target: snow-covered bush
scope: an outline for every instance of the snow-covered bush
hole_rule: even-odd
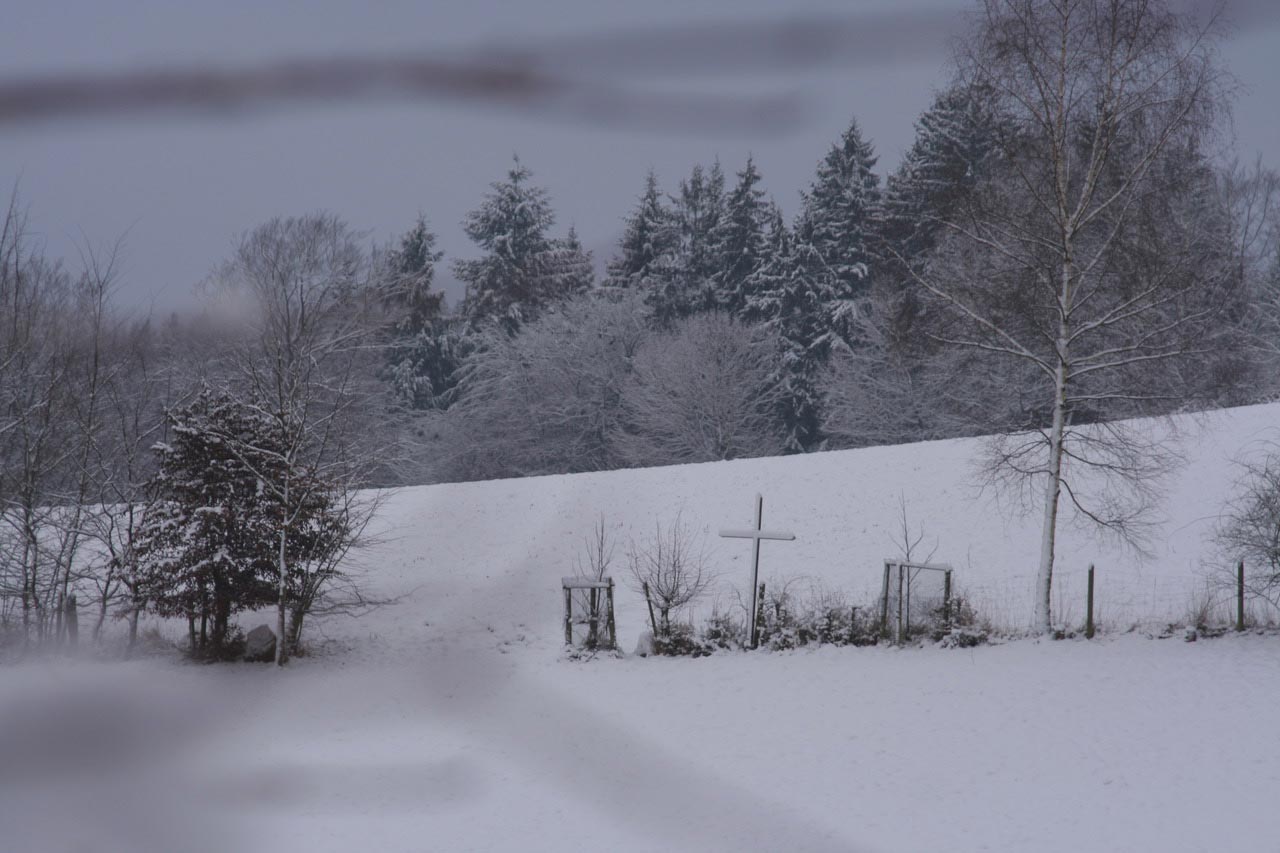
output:
[[[703,626],[701,632],[701,638],[704,644],[713,648],[724,650],[745,648],[747,630],[744,618],[731,612],[723,612],[715,607]]]
[[[686,623],[676,623],[669,626],[665,634],[660,634],[654,639],[653,652],[658,655],[699,657],[711,655],[716,647],[698,634],[693,625]]]
[[[815,585],[799,592],[793,579],[781,584],[778,591],[767,594],[759,626],[761,647],[773,650],[781,650],[810,645],[871,645],[877,642],[879,631],[872,616],[876,608],[853,606],[843,592]]]

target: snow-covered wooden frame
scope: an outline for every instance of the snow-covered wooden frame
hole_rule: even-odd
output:
[[[911,588],[913,577],[921,571],[943,572],[943,601],[944,621],[950,622],[953,567],[943,564],[930,564],[886,559],[884,563],[884,570],[881,600],[881,624],[883,636],[899,644],[906,642],[910,629],[910,614]],[[890,613],[890,597],[891,583],[897,583],[896,606]]]
[[[564,625],[566,645],[573,645],[573,595],[575,590],[586,590],[591,597],[588,617],[581,622],[589,626],[588,636],[595,648],[616,649],[616,630],[614,614],[614,580],[610,577],[601,578],[577,577],[562,577],[565,605]],[[598,608],[598,597],[601,590],[605,591],[605,617],[606,639],[603,643],[599,641]]]

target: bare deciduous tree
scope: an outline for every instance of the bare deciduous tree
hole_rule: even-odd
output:
[[[60,535],[76,528],[67,524],[62,502],[77,489],[73,461],[85,446],[86,436],[77,430],[76,411],[83,373],[84,336],[75,285],[60,263],[47,260],[33,246],[15,193],[0,227],[0,452],[0,595],[6,621],[15,601],[21,610],[21,635],[24,648],[58,639],[77,535]]]
[[[575,558],[575,571],[578,576],[597,581],[605,581],[615,555],[615,543],[602,513],[593,528],[590,536],[585,539],[582,553]],[[593,588],[585,590],[576,590],[577,607],[587,614],[589,631],[585,646],[590,649],[597,648],[599,641],[599,628],[606,616],[604,609],[604,597],[600,589]]]
[[[942,343],[1029,365],[1043,397],[1043,418],[1032,433],[1002,441],[993,454],[998,475],[1033,481],[1041,493],[1043,520],[1034,623],[1041,633],[1051,629],[1051,591],[1060,501],[1064,495],[1083,516],[1121,534],[1130,534],[1149,506],[1142,488],[1126,500],[1121,487],[1145,483],[1165,468],[1145,452],[1162,449],[1123,435],[1121,426],[1079,430],[1105,406],[1110,416],[1173,408],[1182,391],[1163,369],[1205,351],[1204,338],[1223,299],[1227,272],[1218,255],[1220,233],[1206,227],[1194,200],[1207,179],[1201,145],[1223,110],[1226,82],[1214,59],[1215,24],[1202,26],[1155,0],[985,0],[972,32],[957,51],[960,82],[987,97],[999,118],[998,176],[973,192],[943,226],[943,243],[926,263],[904,263],[912,280],[944,318],[931,332]],[[1103,475],[1103,487],[1090,495],[1085,481],[1090,473]]]
[[[368,364],[375,355],[374,337],[385,324],[379,313],[383,296],[367,276],[366,259],[352,230],[337,217],[323,213],[294,218],[275,218],[247,234],[213,280],[222,305],[242,324],[243,332],[230,354],[232,384],[240,389],[247,401],[274,423],[282,439],[278,448],[246,448],[240,458],[248,464],[269,457],[273,472],[261,471],[261,482],[282,508],[277,527],[277,664],[282,666],[299,637],[305,614],[317,607],[327,583],[335,577],[337,564],[356,541],[375,508],[355,495],[375,463],[376,451],[363,442],[369,436],[354,419],[358,412],[373,408],[380,389],[373,385]],[[311,504],[322,497],[316,490],[327,492],[322,501],[340,508],[343,531],[337,548],[311,556],[292,553],[288,542]]]
[[[445,443],[452,458],[453,475],[460,480],[602,470],[614,467],[616,456],[613,444],[619,418],[624,383],[646,332],[638,296],[630,295],[618,300],[589,295],[553,306],[513,337],[498,327],[485,332],[462,372],[459,400],[444,417]]]
[[[1234,496],[1224,511],[1213,536],[1223,559],[1233,569],[1236,561],[1243,560],[1246,564],[1246,583],[1248,592],[1280,609],[1280,445],[1267,441],[1251,458],[1240,461],[1241,473]],[[1229,582],[1233,585],[1236,579],[1232,576]]]
[[[658,613],[657,632],[662,636],[670,635],[671,615],[695,601],[707,591],[715,578],[709,567],[705,542],[688,527],[679,515],[667,528],[657,521],[652,537],[642,542],[631,541],[628,551],[628,565],[637,591],[646,596]]]
[[[671,330],[654,336],[641,346],[623,393],[624,418],[615,441],[623,460],[633,466],[681,464],[783,454],[785,443],[775,414],[780,392],[771,379],[776,346],[762,328],[740,324],[721,314],[702,314],[676,322]]]

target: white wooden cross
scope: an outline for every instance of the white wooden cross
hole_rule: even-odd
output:
[[[750,645],[754,648],[757,642],[757,627],[756,623],[758,604],[758,581],[761,539],[790,541],[796,539],[792,532],[778,531],[767,531],[762,528],[763,496],[757,493],[754,529],[744,530],[720,530],[719,535],[726,538],[741,538],[753,540],[753,553],[751,591],[751,604],[748,623],[748,636]]]

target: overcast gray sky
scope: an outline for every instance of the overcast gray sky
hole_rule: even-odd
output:
[[[235,235],[274,215],[331,209],[381,242],[406,229],[420,210],[429,218],[450,258],[472,254],[458,222],[518,154],[553,195],[561,232],[574,223],[587,247],[606,257],[650,166],[669,190],[692,165],[718,156],[731,172],[753,152],[769,190],[789,213],[827,147],[855,115],[881,155],[881,173],[891,170],[913,137],[912,123],[944,78],[947,41],[970,0],[843,0],[649,0],[623,3],[604,0],[489,0],[261,2],[230,0],[208,3],[49,0],[21,4],[8,0],[0,35],[0,80],[57,72],[106,72],[155,67],[241,67],[297,57],[420,55],[470,57],[486,46],[547,57],[540,69],[589,85],[617,84],[656,93],[797,96],[803,113],[746,125],[699,111],[690,121],[601,123],[568,110],[384,98],[377,101],[264,105],[234,114],[157,114],[0,124],[0,187],[19,186],[34,229],[52,253],[75,259],[77,242],[102,246],[125,234],[122,295],[128,303],[165,311],[190,305],[192,287],[227,253]],[[1246,87],[1235,109],[1239,154],[1280,166],[1280,0],[1227,0],[1239,27],[1224,48],[1224,61]],[[751,62],[758,23],[834,22],[798,50]]]

